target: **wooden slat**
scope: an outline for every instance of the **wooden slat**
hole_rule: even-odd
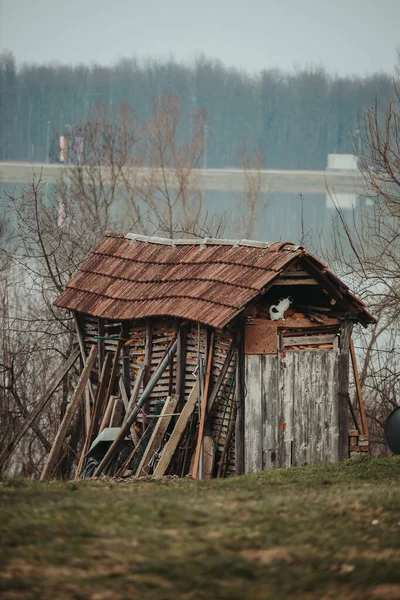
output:
[[[77,346],[66,361],[53,376],[52,381],[42,398],[32,410],[18,429],[12,440],[9,442],[0,455],[0,470],[12,454],[14,450],[26,432],[32,425],[41,412],[42,412],[54,393],[65,376],[70,370],[80,354],[80,350]]]
[[[99,429],[99,433],[101,433],[105,427],[109,427],[110,418],[114,408],[116,397],[111,395],[108,401],[107,406],[100,424]]]
[[[198,433],[198,437],[193,466],[193,477],[197,479],[200,458],[200,454],[202,449],[202,443],[204,427],[208,404],[208,395],[211,375],[215,333],[213,329],[210,336],[210,340],[208,348],[207,367],[205,379],[204,392],[202,400],[201,414]]]
[[[288,346],[303,345],[332,344],[337,336],[334,334],[326,334],[324,335],[313,335],[291,336],[283,336],[283,346],[286,347]]]
[[[314,279],[310,278],[303,278],[287,277],[289,278],[285,278],[277,279],[271,288],[272,287],[278,286],[293,285],[318,285],[318,284]]]
[[[292,464],[293,424],[293,384],[294,366],[296,359],[296,353],[287,353],[285,358],[278,357],[278,370],[279,374],[278,381],[278,396],[279,400],[278,405],[278,461],[279,467],[290,467]]]
[[[112,353],[107,353],[104,361],[100,379],[96,393],[95,401],[92,412],[88,435],[86,437],[77,468],[75,479],[78,479],[81,472],[86,454],[97,431],[98,420],[108,381],[108,376],[112,358]]]
[[[262,356],[254,355],[249,355],[245,357],[246,370],[245,375],[247,391],[246,399],[245,422],[245,473],[251,473],[262,470],[262,431],[263,427],[262,420],[262,399],[263,395],[262,380]]]
[[[207,409],[209,412],[212,408],[221,387],[221,385],[227,373],[229,367],[233,358],[236,347],[236,341],[232,339],[231,345],[227,354],[219,375],[210,395],[207,404]]]
[[[244,343],[244,327],[240,326],[237,351],[236,372],[236,383],[235,396],[237,412],[236,416],[235,435],[234,462],[235,475],[242,475],[245,471],[245,460],[244,456],[245,438],[245,380],[245,366]]]
[[[262,410],[264,427],[262,432],[263,436],[262,440],[263,448],[263,469],[270,469],[278,466],[278,376],[277,372],[278,368],[277,355],[263,356],[263,394],[261,401],[263,405]]]
[[[40,477],[41,481],[50,476],[55,465],[74,415],[77,409],[89,377],[97,356],[97,350],[96,346],[93,346],[90,353],[80,377],[77,386],[69,403],[47,459]]]
[[[155,426],[151,437],[142,457],[135,476],[136,478],[147,474],[146,468],[151,458],[158,448],[159,447],[166,432],[169,424],[172,417],[170,416],[174,411],[178,401],[177,395],[167,398],[164,404],[163,408]]]
[[[182,410],[181,414],[179,416],[174,429],[164,449],[156,469],[154,475],[160,477],[164,475],[168,467],[183,433],[191,416],[192,415],[198,399],[198,394],[199,384],[197,380],[191,391],[188,399]]]

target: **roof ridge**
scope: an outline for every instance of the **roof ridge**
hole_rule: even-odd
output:
[[[168,245],[174,247],[184,245],[197,245],[205,247],[211,245],[239,247],[237,246],[244,246],[265,249],[270,249],[275,246],[274,250],[297,250],[303,247],[290,242],[265,242],[261,241],[244,239],[206,238],[183,238],[173,239],[154,236],[148,236],[140,234],[128,233],[122,236],[113,232],[105,233],[110,237],[124,237],[134,243],[137,241],[146,243]]]

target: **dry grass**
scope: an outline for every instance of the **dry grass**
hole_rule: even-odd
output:
[[[49,599],[106,600],[132,598],[165,600],[179,598],[232,600],[278,598],[337,599],[400,598],[400,459],[367,459],[343,463],[275,471],[221,481],[198,482],[187,480],[175,480],[119,483],[115,481],[47,483],[13,480],[0,484],[1,521],[0,526],[1,569],[0,576],[0,595],[6,599]]]

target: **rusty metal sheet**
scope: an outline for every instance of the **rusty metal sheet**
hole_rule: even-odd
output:
[[[245,354],[248,355],[276,354],[278,347],[278,329],[276,324],[272,321],[261,319],[256,319],[254,323],[246,325],[245,330]]]

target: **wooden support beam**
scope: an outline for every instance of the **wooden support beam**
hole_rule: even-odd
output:
[[[159,462],[153,475],[160,477],[164,475],[169,465],[188,422],[194,411],[198,398],[199,383],[197,380],[189,395],[188,399],[179,416],[173,431],[164,449]]]
[[[118,427],[121,425],[122,411],[122,402],[119,398],[115,398],[114,401],[113,409],[111,414],[109,423],[109,427]]]
[[[244,454],[245,432],[244,424],[245,422],[245,366],[244,341],[244,326],[242,325],[240,332],[240,337],[238,341],[237,359],[236,366],[236,386],[235,390],[236,410],[235,437],[235,475],[243,475],[245,469],[244,464]]]
[[[99,381],[101,376],[104,360],[105,354],[104,335],[105,331],[104,326],[104,322],[102,318],[97,318],[98,330],[98,342],[97,340],[98,348],[98,373]]]
[[[299,345],[306,345],[329,344],[333,344],[333,343],[337,337],[336,334],[327,334],[323,335],[313,335],[291,336],[283,336],[282,340],[283,344],[283,347]]]
[[[175,354],[177,349],[177,340],[173,339],[162,360],[146,386],[140,398],[128,416],[126,421],[123,425],[118,435],[106,453],[96,470],[93,476],[99,476],[103,471],[107,469],[111,461],[120,449],[129,430],[136,420],[140,410],[146,402],[157,383],[168,366],[171,354]]]
[[[348,393],[347,396],[348,404],[355,428],[358,431],[360,431],[357,418],[351,401],[350,396]]]
[[[195,453],[193,468],[193,477],[197,479],[201,452],[203,436],[208,403],[208,395],[212,369],[213,350],[215,334],[214,329],[211,333],[208,347],[207,366],[205,379],[204,392],[202,400],[201,413],[199,425],[197,445]]]
[[[122,369],[123,371],[123,375],[122,379],[124,386],[126,396],[129,397],[130,392],[131,380],[131,376],[129,356],[129,351],[130,353],[129,347],[124,344],[122,351],[123,357],[122,361],[123,365]],[[126,341],[129,337],[129,323],[126,321],[122,321],[122,336]]]
[[[170,413],[174,413],[178,400],[177,395],[171,397],[167,397],[162,410],[159,416],[147,446],[144,452],[135,476],[136,478],[149,474],[146,470],[147,466],[153,455],[159,447],[164,437],[172,417]]]
[[[312,278],[303,278],[287,277],[289,278],[285,278],[277,279],[271,287],[281,286],[294,285],[318,285],[318,283]]]
[[[338,390],[339,414],[339,449],[338,453],[340,461],[349,458],[348,434],[349,426],[349,410],[347,396],[348,398],[349,380],[349,352],[353,323],[350,321],[345,321],[341,326],[341,343],[339,359],[339,386]]]
[[[365,412],[365,409],[363,401],[362,389],[360,380],[359,375],[356,357],[354,345],[352,338],[350,341],[350,351],[353,369],[354,377],[356,388],[362,425],[364,435],[368,437],[368,424]]]
[[[100,414],[100,411],[106,390],[108,378],[112,357],[112,353],[107,353],[104,363],[100,379],[97,388],[94,406],[93,407],[90,424],[89,431],[84,443],[74,479],[78,479],[81,472],[86,454],[90,446],[92,439],[94,438],[97,431],[97,426]]]
[[[63,446],[64,441],[66,437],[73,418],[83,394],[86,385],[97,356],[97,350],[96,346],[93,346],[80,377],[76,388],[68,405],[53,444],[40,477],[41,481],[50,476],[56,463]]]
[[[151,369],[152,347],[152,327],[151,322],[152,321],[148,320],[146,326],[146,334],[145,351],[144,364],[145,368],[143,380],[144,388],[148,383],[151,376]]]
[[[145,365],[141,365],[141,366],[135,380],[134,386],[128,404],[126,418],[130,412],[137,401],[139,394],[142,382],[144,382],[145,375],[147,371],[147,367]]]
[[[226,375],[234,355],[235,351],[237,347],[237,339],[233,338],[229,350],[226,356],[221,370],[216,382],[208,399],[207,405],[207,409],[208,413],[211,410],[219,392],[223,381]]]
[[[108,400],[106,409],[104,412],[104,414],[99,427],[99,433],[101,433],[105,427],[109,427],[111,425],[109,425],[112,413],[114,408],[116,397],[112,395],[111,395]]]
[[[186,357],[186,347],[187,327],[180,325],[178,332],[178,344],[177,348],[176,371],[176,388],[175,392],[178,397],[178,410],[182,409],[184,403],[185,383]]]
[[[9,442],[0,455],[0,470],[4,465],[5,463],[12,454],[14,450],[26,432],[32,425],[36,419],[42,412],[54,393],[65,376],[70,370],[80,354],[79,347],[76,347],[67,360],[59,369],[52,378],[52,381],[42,398],[20,426],[17,431],[12,440]]]
[[[89,377],[85,390],[84,416],[85,428],[85,434],[87,435],[90,425],[91,405],[90,403],[94,404],[95,397],[92,384]],[[74,312],[73,315],[77,337],[81,354],[81,358],[85,366],[87,359],[84,343],[84,339],[82,331],[82,324],[78,314]]]
[[[228,455],[229,449],[236,423],[237,404],[235,401],[231,409],[231,417],[228,428],[220,461],[218,467],[217,478],[220,478],[224,476],[226,471],[226,463]]]
[[[119,379],[119,388],[121,396],[121,397],[124,407],[126,413],[128,409],[129,399],[126,390],[123,378],[121,376]]]
[[[312,276],[330,296],[336,300],[344,309],[350,312],[355,312],[355,308],[343,295],[337,288],[328,278],[310,259],[303,255],[302,260],[304,263],[306,269]]]
[[[103,416],[107,407],[109,399],[114,392],[115,391],[117,375],[119,366],[119,360],[121,351],[124,343],[122,339],[119,339],[113,358],[112,366],[107,388],[102,405],[100,414],[103,413]],[[122,336],[122,329],[121,334]]]

